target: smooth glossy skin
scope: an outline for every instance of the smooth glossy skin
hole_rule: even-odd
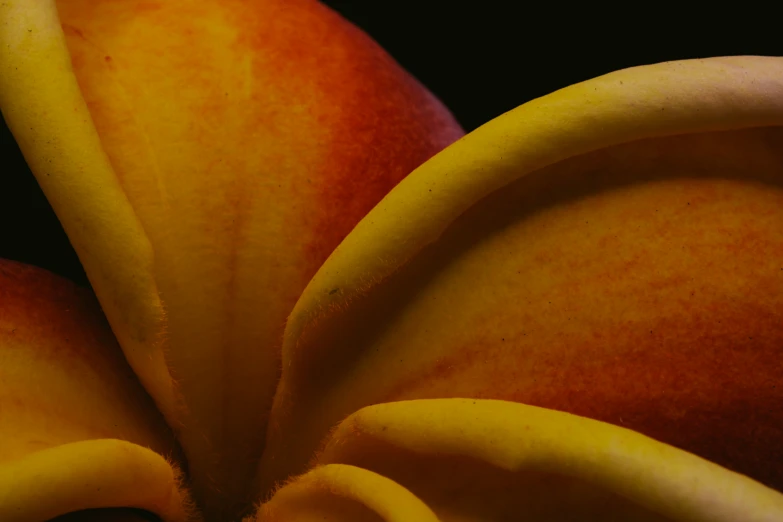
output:
[[[461,135],[449,112],[360,32],[314,1],[57,2],[8,0],[0,10],[0,109],[80,256],[117,341],[95,309],[76,317],[64,315],[49,287],[69,285],[40,270],[6,264],[17,272],[0,281],[0,309],[14,310],[14,323],[34,329],[48,311],[84,338],[75,352],[88,359],[103,350],[130,365],[97,371],[104,380],[124,374],[144,404],[82,389],[93,381],[59,358],[49,371],[60,372],[69,422],[33,406],[35,395],[39,362],[23,363],[15,394],[30,397],[10,414],[38,422],[3,435],[23,457],[0,460],[0,485],[18,484],[32,497],[0,497],[2,520],[35,520],[90,508],[139,507],[168,520],[420,521],[583,520],[708,522],[771,521],[783,519],[780,304],[783,180],[783,60],[745,57],[668,63],[624,70],[558,91],[508,112],[435,155]],[[73,489],[83,475],[115,485],[109,494]],[[67,345],[73,337],[56,328],[29,346]],[[121,431],[90,431],[94,417],[115,416]],[[33,444],[47,429],[56,437],[44,448]],[[6,329],[0,353],[16,353]],[[185,451],[180,455],[163,417]]]

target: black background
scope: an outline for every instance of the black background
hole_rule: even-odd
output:
[[[366,31],[415,76],[444,101],[467,131],[518,105],[568,85],[621,68],[678,59],[747,54],[783,55],[783,39],[778,28],[768,33],[762,23],[775,20],[774,14],[755,11],[748,18],[741,5],[734,5],[721,22],[703,17],[685,21],[678,11],[666,12],[656,5],[635,3],[605,14],[594,11],[576,12],[565,4],[538,5],[506,0],[478,2],[419,2],[415,4],[382,0],[333,0],[324,2]],[[0,129],[0,256],[41,266],[86,285],[86,278],[61,228],[27,168],[7,128]],[[716,14],[714,4],[706,12]]]

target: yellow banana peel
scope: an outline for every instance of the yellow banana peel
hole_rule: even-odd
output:
[[[254,7],[247,2],[37,1],[18,0],[2,4],[1,100],[4,117],[75,247],[127,359],[181,441],[188,458],[194,488],[206,510],[214,516],[234,516],[256,495],[249,489],[264,442],[266,420],[279,372],[279,352],[286,317],[309,278],[351,227],[408,172],[463,133],[446,109],[369,39],[316,1],[265,1]],[[303,26],[313,42],[299,40]]]
[[[0,273],[0,520],[135,520],[149,512],[165,521],[357,521],[422,522],[611,520],[713,522],[783,520],[782,298],[783,292],[783,58],[737,57],[674,62],[623,70],[578,84],[522,105],[464,137],[448,111],[361,32],[315,1],[6,0],[0,6],[0,111],[77,251],[103,311],[101,315],[88,292],[39,269],[2,261]]]
[[[331,434],[316,461],[321,469],[338,462],[374,471],[403,484],[435,510],[441,520],[466,519],[505,520],[514,519],[543,520],[660,520],[695,521],[776,520],[783,511],[783,499],[777,491],[762,487],[746,476],[726,471],[713,463],[626,429],[561,412],[505,401],[462,399],[435,399],[394,402],[365,407],[344,420]]]
[[[0,264],[0,430],[0,520],[11,522],[49,519],[65,513],[91,508],[126,506],[158,513],[167,520],[196,520],[187,488],[183,484],[181,469],[184,461],[174,437],[128,365],[91,293],[41,269],[3,260]]]

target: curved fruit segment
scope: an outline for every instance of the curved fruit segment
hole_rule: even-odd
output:
[[[0,521],[43,520],[81,509],[109,507],[138,507],[157,514],[167,521],[191,520],[187,491],[182,488],[177,464],[180,454],[173,436],[152,401],[133,374],[91,294],[44,270],[0,259],[0,442]]]
[[[741,475],[627,429],[560,412],[503,401],[463,399],[440,399],[396,402],[367,407],[348,417],[332,432],[315,462],[319,465],[341,463],[366,468],[396,481],[428,504],[443,522],[462,520],[508,520],[522,518],[532,521],[583,521],[624,520],[651,522],[771,522],[783,518],[783,495]]]
[[[447,110],[369,38],[315,0],[175,0],[166,2],[69,0],[55,3],[12,0],[3,3],[0,60],[0,106],[26,157],[70,237],[128,359],[178,435],[187,454],[196,491],[210,516],[229,519],[249,503],[250,487],[264,443],[266,423],[280,369],[280,345],[286,318],[310,277],[360,218],[410,171],[463,134]]]
[[[748,57],[673,63],[620,71],[546,96],[492,121],[439,154],[405,179],[358,225],[323,266],[302,295],[288,323],[283,353],[284,371],[275,400],[262,470],[264,486],[302,472],[326,432],[347,415],[367,405],[408,399],[462,397],[507,400],[564,411],[630,428],[752,477],[775,489],[783,489],[783,388],[780,377],[783,337],[783,114],[783,59]]]
[[[419,499],[408,490],[391,480],[368,470],[342,464],[330,464],[317,467],[303,475],[293,479],[275,492],[270,501],[261,506],[255,518],[247,518],[245,522],[257,521],[262,522],[293,522],[315,520],[326,522],[374,522],[380,520],[387,522],[439,522],[434,513]]]

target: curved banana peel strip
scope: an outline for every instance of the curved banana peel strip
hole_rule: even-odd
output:
[[[292,522],[309,520],[351,522],[382,520],[386,522],[440,522],[432,510],[408,490],[388,478],[358,467],[341,464],[327,464],[313,469],[303,475],[294,478],[276,491],[270,501],[262,505],[255,517],[245,519],[246,521],[271,522],[283,521]]]
[[[515,109],[458,141],[413,172],[361,221],[314,276],[289,318],[283,350],[283,375],[276,394],[260,476],[261,490],[293,473],[301,473],[324,434],[341,419],[363,406],[405,399],[465,397],[509,400],[573,413],[629,427],[779,488],[783,478],[774,463],[783,429],[779,380],[781,285],[779,265],[783,214],[783,58],[736,57],[669,63],[624,70],[573,86]]]
[[[282,349],[283,376],[272,407],[258,493],[301,471],[330,426],[367,404],[390,403],[360,411],[321,456],[321,462],[349,460],[385,475],[350,466],[321,466],[287,484],[262,508],[285,514],[301,508],[355,509],[359,503],[387,520],[436,520],[418,494],[445,520],[459,520],[459,510],[521,509],[467,495],[461,508],[449,506],[449,459],[456,455],[497,481],[495,492],[518,485],[514,478],[487,470],[487,465],[513,475],[530,464],[550,475],[560,496],[567,490],[596,513],[682,521],[769,520],[781,517],[780,494],[743,476],[621,428],[510,402],[392,401],[457,395],[527,400],[542,367],[551,383],[532,395],[553,408],[582,408],[574,397],[601,388],[591,375],[611,375],[611,365],[568,373],[584,361],[546,336],[474,361],[452,370],[465,345],[484,346],[461,334],[483,332],[459,313],[484,309],[492,336],[504,330],[491,321],[516,316],[520,293],[493,300],[500,282],[479,277],[501,266],[501,249],[521,238],[531,243],[547,234],[517,231],[515,222],[487,240],[454,240],[455,231],[481,235],[492,200],[505,188],[521,198],[535,175],[584,177],[586,167],[627,166],[644,159],[689,162],[675,138],[705,156],[725,149],[730,181],[739,181],[742,160],[761,157],[751,168],[774,189],[766,191],[749,183],[708,183],[710,211],[693,221],[702,226],[711,215],[731,234],[753,237],[753,247],[732,245],[748,272],[708,272],[714,284],[697,288],[719,298],[685,307],[679,294],[671,314],[711,313],[737,323],[725,336],[758,335],[750,350],[704,348],[710,371],[697,372],[701,358],[686,357],[696,381],[683,386],[693,399],[710,395],[698,386],[719,375],[726,358],[738,354],[748,407],[780,399],[772,389],[781,336],[768,310],[779,309],[777,280],[765,275],[780,252],[767,225],[778,222],[781,130],[783,123],[783,60],[771,58],[737,57],[662,64],[620,71],[558,91],[501,116],[434,157],[397,186],[353,230],[310,281],[288,319]],[[267,80],[247,54],[224,53],[226,39],[259,52],[259,41],[231,35],[249,18],[217,3],[184,2],[192,18],[218,28],[201,45],[218,49],[210,64],[225,64],[240,81],[216,85],[192,73],[195,39],[154,21],[184,19],[176,6],[151,14],[132,3],[62,1],[63,21],[53,0],[8,0],[0,5],[0,109],[79,255],[126,357],[185,447],[199,498],[211,518],[240,513],[248,500],[278,367],[279,339],[286,315],[316,268],[359,218],[413,166],[460,134],[446,111],[405,76],[365,97],[366,78],[358,78],[352,97],[378,104],[377,120],[385,123],[388,107],[406,107],[402,120],[431,122],[400,133],[410,141],[397,143],[391,135],[365,137],[363,109],[339,125],[320,127],[343,110],[315,114],[294,103],[286,116],[246,110],[248,100],[258,101],[252,82]],[[5,335],[2,356],[23,369],[16,377],[42,372],[76,404],[68,423],[29,403],[47,404],[25,379],[13,382],[3,411],[21,428],[2,434],[0,469],[0,515],[25,519],[118,504],[152,510],[168,521],[193,517],[174,465],[163,458],[177,449],[142,400],[93,376],[82,382],[39,360],[26,358],[16,337]],[[314,108],[331,107],[329,96],[347,89],[340,79],[325,93],[308,91],[312,81],[292,74],[284,52],[273,72],[285,76],[284,86],[253,107],[275,107],[294,79]],[[682,182],[629,189],[629,200],[648,210],[656,202],[696,195],[703,186]],[[188,53],[160,53],[160,63],[125,51],[159,39],[138,37],[164,32]],[[603,279],[593,293],[602,306],[587,311],[612,318],[611,297],[634,295],[635,286]],[[410,474],[412,453],[433,457],[439,482],[428,485]],[[524,497],[545,515],[570,516],[525,476],[519,480],[537,494]],[[555,302],[592,302],[579,293],[555,295],[547,286],[563,274],[541,273],[532,278]],[[393,168],[355,198],[351,175],[384,166]],[[296,11],[317,26],[343,26],[314,6]],[[511,259],[536,267],[550,266],[551,249],[530,262],[519,243]],[[280,170],[280,182],[260,185],[255,175],[267,162]],[[379,166],[354,151],[343,157],[332,150],[383,150],[392,143]],[[271,117],[286,139],[248,132]],[[272,140],[265,155],[226,164],[265,140]],[[338,50],[362,48],[365,41],[346,28]],[[591,212],[617,208],[616,200],[598,198],[580,207]],[[566,325],[570,315],[537,311],[548,327]],[[678,364],[678,350],[662,350],[661,376]],[[636,353],[613,352],[619,342],[595,341],[615,361]],[[720,301],[749,287],[751,299],[728,305]],[[669,266],[681,278],[695,268],[689,259]],[[624,207],[600,224],[621,222],[634,210]],[[774,435],[781,423],[774,408],[764,428]],[[371,50],[362,60],[396,70]],[[544,208],[546,231],[564,231]],[[193,90],[168,82],[175,68]],[[279,245],[305,239],[280,260]],[[95,427],[83,421],[103,417],[120,421]],[[152,70],[142,88],[126,80]],[[578,213],[581,202],[564,197],[566,211]],[[309,145],[286,140],[312,130]],[[573,233],[573,243],[589,253],[590,242]],[[269,1],[275,16],[258,16],[281,22],[280,4]],[[523,380],[496,377],[522,367]],[[547,398],[552,389],[566,389],[573,397]],[[413,146],[415,153],[397,166],[394,158]],[[397,462],[383,461],[385,451],[405,453]],[[532,431],[536,444],[527,446],[519,431]],[[471,280],[482,282],[474,296],[463,287]],[[340,205],[356,198],[362,203],[347,212]],[[297,24],[280,23],[285,40]],[[384,96],[401,90],[407,93],[400,102]],[[678,335],[707,330],[677,326]],[[295,201],[281,214],[274,202]],[[188,102],[214,101],[195,110]],[[513,199],[501,201],[512,215]],[[679,223],[669,204],[667,219]],[[105,385],[119,394],[102,396]],[[428,308],[421,301],[444,299]],[[222,146],[203,147],[221,137]],[[437,260],[428,269],[425,253]],[[313,177],[313,165],[327,165]]]
[[[75,77],[54,0],[10,0],[0,5],[0,41],[4,48],[0,55],[0,108],[30,167],[59,218],[85,269],[128,360],[167,418],[177,418],[174,388],[159,341],[164,330],[164,315],[153,273],[153,256],[151,246],[140,223],[123,191],[104,151]]]
[[[426,502],[442,520],[545,520],[553,522],[569,520],[615,520],[693,522],[772,522],[783,518],[783,495],[744,476],[727,470],[701,458],[620,427],[556,411],[503,401],[464,399],[410,400],[369,406],[347,417],[330,435],[316,460],[318,466],[340,463],[365,468],[392,479]]]
[[[279,353],[285,320],[306,283],[344,235],[399,179],[462,134],[451,114],[363,33],[314,0],[239,2],[187,0],[154,4],[145,1],[13,1],[4,3],[0,12],[0,107],[29,164],[72,241],[127,358],[181,440],[189,461],[195,489],[206,511],[217,517],[231,517],[252,500],[250,487],[264,443],[266,422],[279,372]]]
[[[95,439],[65,444],[42,450],[0,465],[0,519],[10,522],[26,522],[34,520],[47,520],[63,514],[86,509],[113,507],[129,507],[143,509],[158,516],[165,522],[198,521],[189,498],[183,489],[179,470],[160,455],[144,447],[124,441],[109,439]]]
[[[0,521],[44,520],[80,509],[111,507],[137,507],[155,513],[167,521],[195,520],[190,507],[189,495],[179,476],[180,452],[172,434],[152,401],[133,374],[91,294],[46,271],[0,259],[0,441]]]
[[[648,138],[783,125],[783,59],[770,57],[727,57],[670,62],[624,69],[568,87],[527,103],[481,126],[422,165],[389,193],[351,232],[319,270],[298,301],[287,324],[283,355],[284,369],[295,363],[297,339],[308,326],[389,276],[425,246],[437,240],[456,218],[489,194],[538,169],[591,151]]]

